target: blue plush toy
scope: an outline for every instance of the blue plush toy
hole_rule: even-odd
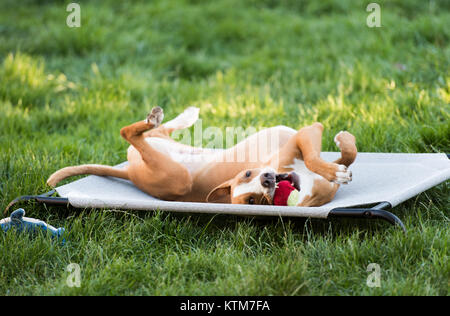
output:
[[[49,231],[52,235],[52,237],[60,238],[64,233],[65,229],[63,228],[56,228],[52,226],[47,224],[43,221],[37,219],[25,217],[25,209],[19,208],[12,213],[9,218],[7,218],[0,220],[0,225],[3,231],[6,232],[10,229],[14,227],[18,232],[26,231],[24,232],[32,233],[39,229],[43,230],[44,232]],[[61,241],[64,243],[64,239]]]

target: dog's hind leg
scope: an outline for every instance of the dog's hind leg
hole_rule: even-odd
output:
[[[148,131],[144,133],[144,137],[165,137],[163,136],[169,137],[173,131],[188,128],[194,124],[198,120],[199,116],[199,109],[195,107],[187,107],[183,112],[173,119],[163,124],[158,127]]]
[[[137,122],[128,126],[122,128],[120,132],[121,136],[128,141],[130,139],[134,137],[141,136],[145,132],[155,129],[159,127],[164,117],[163,110],[159,107],[154,107],[145,120]]]
[[[48,178],[47,182],[50,186],[54,187],[61,181],[66,178],[77,175],[92,174],[102,176],[111,176],[125,179],[129,179],[128,169],[118,169],[108,166],[93,164],[85,164],[85,165],[65,167],[55,172]],[[163,118],[163,113],[161,108],[158,107],[153,109],[145,121],[138,122],[122,129],[120,134],[131,143],[135,142],[137,143],[141,142],[139,136],[142,137],[142,133],[148,130],[159,126]],[[142,156],[144,157],[151,156],[149,157],[162,156],[159,152],[155,151],[154,155],[147,154]],[[136,145],[136,148],[142,148],[146,149],[148,147]]]
[[[120,134],[126,140],[133,146],[128,149],[128,158],[129,162],[128,173],[131,181],[143,191],[159,198],[171,200],[175,199],[189,192],[192,186],[192,178],[186,167],[175,161],[167,154],[156,149],[145,140],[144,132],[158,129],[163,119],[163,112],[161,108],[155,107],[148,116],[146,120],[137,122],[121,129]]]
[[[144,162],[151,164],[165,159],[166,157],[163,153],[151,147],[145,140],[144,132],[155,129],[159,127],[162,121],[164,116],[163,111],[160,107],[154,107],[145,120],[134,123],[128,126],[123,127],[120,131],[121,136],[126,140],[140,153],[142,158]]]

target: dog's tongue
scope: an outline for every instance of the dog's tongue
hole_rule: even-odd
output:
[[[292,191],[296,190],[291,184],[288,180],[283,180],[278,183],[277,184],[277,188],[276,188],[273,200],[274,205],[287,206],[288,204],[288,199]]]

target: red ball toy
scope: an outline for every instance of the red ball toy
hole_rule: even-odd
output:
[[[296,190],[296,188],[292,186],[290,182],[286,180],[284,180],[277,183],[277,188],[276,188],[273,200],[273,204],[276,205],[283,206],[287,206],[288,204],[288,199],[292,191]]]

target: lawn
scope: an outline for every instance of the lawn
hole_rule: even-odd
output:
[[[68,1],[21,1],[3,0],[0,5],[0,210],[17,196],[47,192],[46,179],[54,171],[65,166],[86,163],[117,164],[126,160],[127,143],[118,135],[120,128],[144,117],[154,105],[162,106],[168,120],[190,105],[199,106],[203,126],[228,127],[236,126],[261,128],[282,124],[297,128],[319,120],[325,125],[323,150],[336,151],[332,136],[342,129],[354,133],[360,152],[450,152],[450,3],[444,0],[377,1],[381,7],[381,28],[369,28],[366,24],[368,1],[230,0],[81,1],[81,28],[69,28],[66,23]],[[42,233],[34,238],[15,234],[0,234],[0,295],[448,295],[450,275],[449,254],[449,185],[448,181],[392,209],[406,224],[407,234],[385,223],[362,220],[331,220],[267,219],[170,213],[88,209],[84,210],[64,209],[25,204],[27,216],[40,218],[56,226],[64,226],[68,232],[64,247]],[[68,287],[66,282],[70,262],[81,267],[81,287]],[[370,262],[380,265],[380,287],[369,287],[366,283]]]

